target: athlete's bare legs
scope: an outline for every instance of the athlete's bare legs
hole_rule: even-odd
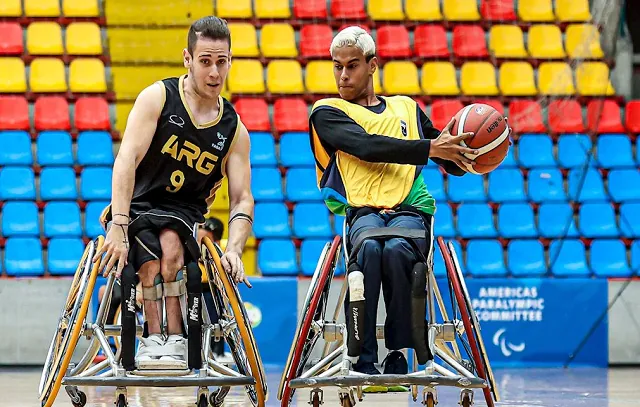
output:
[[[145,319],[147,323],[149,332],[151,334],[160,334],[161,330],[160,326],[161,316],[158,310],[158,301],[144,299],[144,307]],[[155,281],[156,277],[160,272],[160,261],[156,260],[144,262],[138,272],[143,288],[150,288],[155,287]]]
[[[176,281],[177,275],[184,265],[184,250],[179,236],[174,230],[165,229],[160,234],[159,238],[162,251],[162,257],[160,263],[160,272],[165,283]],[[182,335],[182,314],[180,306],[179,297],[171,296],[173,297],[165,297],[167,320],[167,333],[170,335],[174,334],[178,335]]]

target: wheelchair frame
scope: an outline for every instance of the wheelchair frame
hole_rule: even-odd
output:
[[[127,406],[127,387],[197,387],[196,403],[198,407],[221,406],[231,386],[244,386],[253,406],[260,407],[265,405],[268,395],[266,377],[247,314],[236,286],[223,269],[220,262],[221,250],[205,236],[201,246],[201,265],[207,274],[210,288],[220,320],[212,325],[203,296],[201,296],[203,324],[202,367],[198,370],[143,370],[125,371],[120,362],[120,347],[114,354],[107,338],[111,336],[118,337],[121,333],[121,325],[106,325],[107,314],[116,277],[113,273],[108,277],[105,294],[94,322],[88,320],[87,313],[98,272],[99,263],[92,264],[91,259],[104,243],[103,235],[88,243],[73,279],[72,284],[45,362],[39,387],[40,402],[43,407],[49,407],[53,404],[62,385],[69,396],[74,407],[83,407],[87,402],[87,396],[77,386],[104,386],[115,387],[115,407]],[[215,361],[211,347],[211,340],[219,341],[223,336],[226,340],[234,357],[236,369]],[[71,360],[81,335],[92,343],[77,364],[72,364]],[[100,348],[104,352],[106,359],[90,367]],[[136,337],[142,336],[143,330],[139,324],[136,328]],[[207,386],[218,386],[217,390],[210,393]]]
[[[423,388],[422,405],[433,407],[438,403],[436,386],[453,386],[461,389],[459,405],[468,407],[474,404],[474,389],[482,389],[487,406],[492,407],[500,399],[481,335],[480,327],[469,297],[454,247],[440,237],[436,240],[445,261],[452,303],[453,315],[450,319],[430,264],[427,268],[427,315],[429,322],[427,342],[435,359],[419,370],[417,358],[413,351],[412,372],[406,375],[366,375],[353,371],[347,348],[348,326],[344,323],[337,323],[348,289],[348,278],[344,279],[339,298],[331,319],[325,317],[330,285],[339,259],[341,246],[344,251],[345,265],[349,265],[349,254],[347,250],[346,223],[342,237],[336,236],[331,243],[326,244],[318,262],[304,303],[304,307],[281,379],[277,395],[282,407],[290,406],[296,388],[311,388],[309,404],[316,407],[323,404],[323,387],[338,387],[339,400],[343,407],[351,407],[364,398],[363,387],[374,385],[401,385],[410,386],[413,400],[417,402],[419,385]],[[415,229],[395,228],[390,236],[389,228],[381,228],[370,232],[371,238],[406,238],[415,248]],[[314,346],[321,337],[325,342],[319,361],[315,360],[306,366]],[[376,339],[384,339],[384,325],[377,324]],[[462,346],[470,359],[465,359],[459,350]],[[438,321],[436,311],[436,303],[440,312]]]

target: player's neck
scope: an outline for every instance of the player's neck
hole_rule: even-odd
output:
[[[373,106],[377,105],[381,103],[380,101],[375,94],[376,93],[369,93],[367,92],[361,96],[351,101],[354,103],[364,106]]]
[[[197,114],[201,112],[205,112],[218,111],[219,107],[219,98],[205,98],[199,95],[197,91],[194,89],[193,85],[188,77],[186,77],[184,85],[184,92],[185,98],[188,104],[191,111]]]

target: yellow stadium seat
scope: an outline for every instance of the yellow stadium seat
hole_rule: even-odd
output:
[[[223,177],[222,184],[216,192],[215,199],[210,208],[210,210],[218,211],[221,210],[227,210],[228,212],[229,206],[228,185],[228,181],[227,177]]]
[[[231,50],[234,57],[257,57],[260,55],[258,46],[256,30],[254,25],[247,23],[230,23],[229,28],[232,40]]]
[[[572,24],[567,27],[565,45],[569,58],[603,58],[604,54],[600,42],[600,35],[596,26],[589,24]]]
[[[443,0],[442,10],[445,20],[452,21],[476,21],[480,20],[480,15],[478,9],[478,4],[476,0]]]
[[[589,8],[589,0],[555,0],[555,6],[556,16],[560,22],[585,22],[590,21],[592,17]]]
[[[460,91],[457,81],[455,67],[449,62],[426,62],[422,68],[421,83],[423,92],[427,95],[458,95]]]
[[[608,66],[602,62],[583,62],[575,68],[575,73],[577,93],[584,96],[610,96],[615,94],[615,91],[610,81]]]
[[[564,50],[560,28],[556,25],[542,24],[531,25],[528,34],[528,49],[530,56],[534,58],[549,59],[564,58],[566,55]]]
[[[268,23],[262,27],[260,35],[260,48],[263,56],[269,58],[291,58],[296,57],[298,53],[296,45],[295,34],[293,27],[287,23]]]
[[[251,0],[216,0],[216,15],[222,18],[249,18],[253,17],[252,2]]]
[[[66,50],[69,55],[100,55],[103,53],[102,44],[102,40],[100,28],[97,24],[90,22],[73,22],[66,28]]]
[[[272,93],[281,93],[286,94],[299,93],[304,93],[304,87],[302,77],[302,68],[297,60],[274,60],[269,63],[267,69],[267,88]]]
[[[376,70],[373,75],[373,81],[374,91],[376,94],[380,94],[384,93],[383,90],[380,77],[380,70]]]
[[[521,20],[529,22],[550,22],[555,20],[555,17],[553,13],[552,0],[518,0],[518,15]]]
[[[105,68],[103,62],[97,58],[77,58],[70,63],[69,68],[69,77],[70,91],[78,93],[102,93],[107,91],[107,88],[105,76]]]
[[[329,61],[311,61],[306,65],[305,80],[305,87],[308,92],[326,94],[338,94],[333,72],[333,62]]]
[[[535,83],[533,66],[526,62],[504,62],[499,69],[499,81],[501,93],[506,96],[533,96],[537,94],[537,89]]]
[[[26,73],[24,63],[19,57],[5,57],[0,59],[0,72],[3,72],[0,76],[0,93],[13,93],[26,92],[27,88]]]
[[[60,16],[60,5],[59,0],[24,0],[24,12],[27,17],[56,17]]]
[[[494,66],[489,62],[467,62],[462,65],[460,77],[461,90],[464,95],[496,95],[499,93],[496,81]]]
[[[121,137],[124,135],[125,130],[128,117],[131,110],[133,106],[133,102],[119,102],[115,104],[115,113],[116,117],[115,124],[115,129],[119,132]]]
[[[524,45],[524,37],[522,31],[518,25],[493,25],[490,30],[489,41],[489,50],[496,58],[522,58],[527,57],[527,52]]]
[[[404,20],[405,16],[403,10],[402,0],[368,0],[368,14],[370,18],[374,20],[393,21]]]
[[[567,63],[561,62],[542,62],[538,69],[538,85],[539,93],[543,95],[571,95],[575,94],[575,90],[571,68]]]
[[[22,14],[22,7],[21,0],[2,0],[0,3],[0,17],[20,17]]]
[[[58,23],[52,22],[33,22],[28,26],[26,35],[27,51],[29,54],[36,55],[61,55],[64,53],[61,27]]]
[[[181,64],[183,59],[182,52],[186,46],[187,28],[160,29],[118,28],[110,28],[107,32],[109,43],[109,50],[112,62],[118,63],[137,62],[170,63]]]
[[[235,59],[229,71],[227,82],[229,91],[233,93],[261,93],[265,92],[265,87],[263,71],[263,66],[259,60],[247,59]]]
[[[170,77],[177,77],[186,73],[185,67],[149,66],[111,66],[111,75],[113,83],[113,89],[119,101],[128,100],[135,100],[141,91],[155,82]]]
[[[405,61],[389,61],[383,67],[383,85],[387,93],[394,94],[415,95],[421,93],[418,70],[416,66],[413,62]]]
[[[149,25],[172,26],[181,26],[188,27],[197,18],[208,15],[213,15],[213,2],[210,0],[173,0],[169,3],[162,2],[157,0],[109,0],[104,2],[103,1],[106,19],[108,25],[123,25],[138,26]],[[183,39],[186,43],[186,30]]]
[[[98,2],[98,0],[62,0],[62,7],[63,13],[65,17],[98,17],[100,13]]]
[[[43,57],[34,59],[30,66],[29,82],[31,91],[36,93],[63,92],[67,92],[67,84],[64,64],[62,60],[57,58],[47,58]]]
[[[439,0],[406,0],[405,7],[406,15],[410,20],[419,21],[441,21],[443,17],[441,12]]]
[[[291,17],[291,8],[289,0],[254,0],[255,8],[255,17],[262,19],[272,18],[279,19],[285,19]]]

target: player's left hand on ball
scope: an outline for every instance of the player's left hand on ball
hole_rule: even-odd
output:
[[[225,252],[221,258],[221,262],[222,266],[227,273],[232,276],[233,280],[237,283],[244,282],[250,289],[252,286],[244,273],[244,268],[242,260],[239,254],[235,252]]]

